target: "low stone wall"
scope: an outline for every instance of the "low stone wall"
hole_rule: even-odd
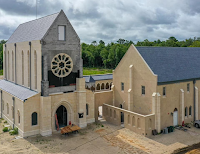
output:
[[[124,121],[124,127],[129,129],[141,135],[148,137],[152,135],[152,130],[155,129],[155,114],[146,115],[142,115],[134,112],[123,109],[113,106],[107,104],[103,104],[103,116],[106,121],[112,124],[116,125],[120,125],[122,124],[121,120]]]

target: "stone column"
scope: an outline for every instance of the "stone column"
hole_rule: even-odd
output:
[[[161,119],[160,115],[161,117],[160,112],[160,95],[161,94],[157,93],[156,103],[155,107],[156,105],[156,112],[155,110],[156,114],[155,115],[156,119],[155,117],[156,121],[156,127],[155,127],[159,134],[161,130]]]
[[[48,73],[48,59],[47,55],[44,55],[42,58],[42,73],[43,71],[42,76],[41,86],[42,96],[48,96],[49,94],[48,88],[49,88]]]
[[[133,110],[133,102],[132,89],[132,69],[133,65],[130,65],[129,68],[129,84],[128,97],[128,110],[131,111]]]
[[[83,128],[87,126],[86,117],[86,98],[85,83],[85,78],[76,78],[76,84],[77,100],[77,110],[78,112],[74,114],[79,114],[77,115],[78,119],[77,119],[79,127]]]
[[[184,114],[184,90],[182,89],[180,89],[180,121],[181,119],[180,123],[182,126],[182,122],[183,122],[185,117]]]
[[[198,89],[199,88],[195,87],[195,120],[199,120],[198,117]]]
[[[41,95],[40,108],[40,134],[43,136],[47,136],[52,134],[52,129],[51,125],[52,116],[53,116],[55,115],[51,115],[51,98],[50,96],[46,97],[42,97]]]

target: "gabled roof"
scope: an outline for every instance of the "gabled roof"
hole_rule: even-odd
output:
[[[200,48],[196,47],[136,47],[139,52],[151,69],[154,73],[154,74],[158,75],[158,83],[175,81],[186,80],[195,79],[200,78],[200,70],[199,72],[200,64]]]
[[[51,15],[50,15],[34,20],[21,24],[20,24],[8,40],[7,43],[11,43],[22,42],[36,40],[41,40],[47,32],[50,27],[59,14],[60,13],[56,13]]]
[[[0,89],[5,91],[14,96],[20,99],[20,100],[24,100],[29,98],[39,93],[37,92],[24,87],[8,81],[4,80],[0,80]]]
[[[113,74],[105,74],[101,75],[97,75],[83,76],[84,79],[85,77],[85,81],[86,83],[93,82],[101,80],[112,80],[113,78]]]

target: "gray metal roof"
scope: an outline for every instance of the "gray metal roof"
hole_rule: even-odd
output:
[[[200,64],[200,48],[196,47],[136,47],[139,52],[154,73],[158,75],[158,82],[162,83],[163,82],[177,81],[182,80],[186,80],[200,78],[200,70],[199,72]]]
[[[57,13],[50,15],[34,20],[21,24],[20,24],[8,40],[7,43],[11,43],[22,42],[36,40],[41,40],[48,30],[58,15],[60,13]]]
[[[37,92],[36,92],[27,88],[24,87],[8,81],[4,80],[0,80],[0,89],[5,91],[18,98],[22,100],[28,99],[29,98],[39,93]]]
[[[113,74],[104,74],[102,75],[97,75],[83,76],[85,79],[85,81],[86,83],[93,82],[101,80],[112,80],[113,78]]]

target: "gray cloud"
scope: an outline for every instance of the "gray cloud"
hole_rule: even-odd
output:
[[[182,40],[191,37],[200,36],[200,23],[198,22],[200,19],[200,0],[194,0],[190,1],[186,0],[178,1],[180,0],[167,0],[163,1],[157,0],[143,0],[139,1],[127,0],[114,0],[116,1],[106,0],[97,1],[95,0],[74,0],[70,2],[63,0],[38,0],[38,15],[39,17],[58,12],[63,9],[69,19],[80,37],[82,42],[90,43],[94,40],[98,41],[103,40],[107,43],[112,41],[116,41],[120,38],[131,40],[135,42],[147,39],[151,41],[159,39],[164,40],[174,35],[177,39]],[[7,1],[0,0],[0,39],[8,39],[20,23],[35,19],[35,0],[5,0]]]

